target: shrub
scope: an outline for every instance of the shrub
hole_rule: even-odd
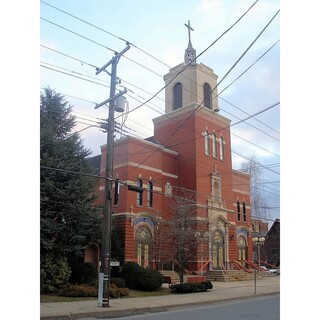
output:
[[[213,287],[213,285],[211,281],[207,280],[208,281],[201,282],[205,284],[206,290],[211,290]]]
[[[70,285],[60,289],[59,294],[60,296],[71,297],[97,297],[98,295],[98,290],[95,286],[83,285]]]
[[[41,293],[48,293],[55,292],[57,288],[62,285],[66,284],[71,274],[71,270],[65,258],[57,258],[50,255],[45,256],[41,257],[41,268],[40,272],[41,278]]]
[[[128,262],[123,265],[120,275],[125,281],[126,286],[130,289],[137,289],[137,280],[139,276],[139,274],[143,273],[146,270],[137,264],[138,263],[132,262]]]
[[[95,266],[90,262],[84,262],[80,264],[79,265],[76,271],[76,275],[75,277],[76,283],[81,284],[96,284],[98,279],[98,273]]]
[[[136,263],[132,262],[127,262],[129,263],[124,264],[121,272],[121,276],[125,281],[126,286],[130,289],[142,290],[147,291],[153,291],[158,290],[161,286],[163,282],[163,277],[161,273],[155,270],[145,269],[140,266]]]
[[[119,297],[125,296],[129,294],[129,289],[127,288],[120,288],[113,284],[111,284],[110,287],[110,297],[113,298],[121,298]]]
[[[83,284],[84,285],[70,285],[63,288],[59,290],[59,294],[60,296],[69,297],[97,297],[98,295],[98,290],[96,286],[87,285]],[[119,298],[123,296],[125,296],[129,294],[129,289],[127,288],[119,288],[113,284],[111,284],[110,287],[110,297],[113,298]]]
[[[202,282],[198,282],[184,283],[180,284],[172,285],[170,287],[172,293],[179,293],[183,294],[187,293],[204,292],[213,287],[211,282],[209,281],[206,281]]]
[[[126,287],[125,280],[121,278],[113,277],[114,278],[110,278],[110,282],[111,286],[113,283],[116,287],[120,288],[124,288]]]
[[[146,291],[155,291],[159,289],[160,289],[164,279],[162,274],[155,270],[147,269],[143,271],[145,272],[139,273],[139,275],[137,281],[137,289],[143,290]]]

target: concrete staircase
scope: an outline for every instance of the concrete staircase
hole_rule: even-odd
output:
[[[254,273],[252,272],[247,272],[243,270],[225,270],[227,271],[219,270],[214,270],[212,271],[207,271],[205,275],[207,280],[214,282],[240,281],[253,280],[254,278]],[[274,276],[274,275],[264,271],[257,271],[256,276],[256,280],[267,277]]]
[[[171,277],[172,284],[175,284],[180,283],[179,275],[175,271],[169,270],[161,270],[160,273],[164,276]]]

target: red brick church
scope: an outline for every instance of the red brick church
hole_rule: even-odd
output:
[[[199,271],[204,265],[204,271],[223,268],[230,269],[233,261],[251,260],[252,255],[249,176],[232,168],[230,129],[230,120],[219,114],[217,91],[217,76],[209,66],[196,62],[196,52],[191,43],[189,30],[189,41],[184,57],[184,62],[174,67],[164,77],[165,85],[165,114],[154,119],[154,136],[144,140],[128,136],[116,141],[114,148],[114,179],[120,179],[114,183],[112,222],[118,226],[122,239],[125,253],[125,261],[134,261],[145,267],[155,267],[154,241],[160,224],[173,218],[170,203],[179,190],[186,190],[193,193],[196,210],[193,218],[195,234],[200,235],[193,257],[188,266],[188,271]],[[105,177],[106,159],[106,144],[101,147],[100,166],[100,175]],[[101,184],[97,187],[98,203],[103,204],[104,182],[101,178]],[[161,266],[174,264],[174,258],[165,254],[160,258]],[[130,191],[126,185],[137,185],[144,188],[143,194]],[[90,251],[88,246],[85,259],[90,260]]]

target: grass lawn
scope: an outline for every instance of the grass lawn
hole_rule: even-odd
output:
[[[97,297],[65,297],[52,294],[48,295],[41,295],[40,298],[40,302],[59,302],[78,301],[93,300],[97,300]],[[155,296],[161,296],[171,294],[169,289],[165,288],[163,288],[157,291],[153,291],[149,292],[150,291],[145,291],[129,290],[129,295],[127,296],[122,297],[121,299],[134,298],[142,297]]]

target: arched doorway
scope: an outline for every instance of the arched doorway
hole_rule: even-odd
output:
[[[238,239],[237,243],[238,247],[238,259],[242,265],[245,265],[245,261],[247,260],[247,246],[246,241],[244,237],[240,236]]]
[[[222,233],[218,230],[217,230],[213,232],[212,237],[211,245],[212,255],[212,265],[213,269],[221,269],[221,265],[224,265],[225,260],[224,259],[224,238]]]
[[[100,253],[99,246],[95,243],[90,243],[89,245],[85,247],[84,254],[84,262],[91,262],[96,268],[99,273],[99,265]]]
[[[145,268],[151,266],[151,261],[152,253],[151,255],[152,241],[152,236],[150,231],[147,227],[143,226],[137,228],[135,236],[135,248],[137,263],[141,266]]]

